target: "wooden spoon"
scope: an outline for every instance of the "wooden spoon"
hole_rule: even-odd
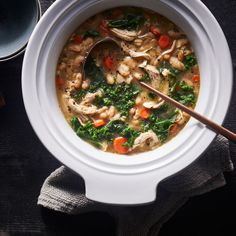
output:
[[[172,104],[176,107],[180,109],[196,119],[207,126],[210,129],[217,133],[222,135],[228,139],[234,142],[236,142],[236,134],[212,121],[200,114],[190,109],[182,104],[178,102],[166,95],[155,89],[147,84],[143,82],[138,81],[141,85],[155,93],[159,96],[164,100]],[[84,67],[86,63],[88,57],[92,50],[99,45],[103,43],[108,42],[113,43],[120,47],[120,42],[114,38],[109,36],[98,41],[89,48],[91,49],[88,50],[84,60],[82,72],[83,74],[83,80],[85,77],[85,72]]]
[[[121,47],[120,42],[120,41],[112,37],[108,36],[104,38],[100,40],[99,40],[96,42],[90,47],[86,53],[86,54],[83,61],[82,68],[82,78],[85,79],[85,70],[84,68],[88,58],[92,51],[97,47],[104,43],[111,43],[119,47],[119,48]]]
[[[211,120],[200,114],[194,111],[182,104],[176,101],[168,96],[157,90],[147,84],[143,82],[139,82],[142,86],[153,92],[166,101],[185,112],[199,121],[204,124],[210,129],[217,133],[222,135],[228,139],[236,143],[236,134],[227,129],[222,126],[219,125]]]

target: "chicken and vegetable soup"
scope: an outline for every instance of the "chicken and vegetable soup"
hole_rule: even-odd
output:
[[[193,109],[199,93],[200,79],[198,63],[192,47],[186,35],[173,22],[154,12],[144,9],[127,7],[113,9],[103,12],[92,17],[79,26],[69,39],[64,47],[59,59],[56,72],[56,85],[58,98],[61,109],[66,119],[78,136],[93,145],[105,151],[122,154],[129,154],[151,150],[157,148],[180,132],[190,118],[187,114],[167,103],[155,94],[142,87],[138,81],[143,81],[179,102]],[[93,45],[107,36],[115,38],[119,42],[119,46],[108,42],[97,46],[87,55]]]

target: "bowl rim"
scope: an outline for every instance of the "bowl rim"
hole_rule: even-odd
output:
[[[39,25],[36,29],[31,38],[29,44],[29,49],[27,48],[23,66],[22,75],[22,84],[24,104],[25,104],[27,114],[28,114],[31,124],[35,130],[40,139],[53,155],[62,162],[69,166],[73,170],[80,174],[84,177],[86,182],[88,175],[91,175],[91,170],[100,174],[101,176],[101,172],[106,172],[114,177],[114,175],[119,174],[126,175],[135,175],[144,173],[145,171],[150,172],[154,171],[150,169],[137,173],[136,171],[138,166],[134,166],[134,172],[130,171],[130,169],[125,170],[126,172],[122,171],[122,169],[117,167],[118,168],[118,172],[111,171],[110,166],[106,166],[103,162],[104,168],[102,169],[96,168],[97,163],[93,166],[88,165],[88,163],[83,163],[75,160],[65,161],[65,157],[60,156],[60,150],[55,148],[49,147],[49,144],[52,143],[51,137],[45,137],[45,133],[39,129],[35,123],[31,108],[32,104],[28,101],[29,97],[29,94],[27,94],[27,89],[29,89],[26,78],[28,73],[27,68],[27,63],[29,67],[33,63],[29,63],[30,55],[30,48],[32,49],[34,42],[34,37],[36,37],[37,31],[42,30],[41,24],[45,23],[47,16],[50,20],[50,15],[52,15],[58,10],[64,6],[63,0],[59,0],[51,6],[49,10],[42,19],[41,23]],[[232,63],[230,55],[228,46],[224,34],[219,25],[213,16],[201,1],[196,1],[194,6],[182,0],[181,2],[185,2],[184,7],[192,9],[198,7],[198,11],[203,10],[203,14],[207,13],[209,18],[206,20],[211,20],[216,28],[224,45],[225,52],[224,52],[229,63],[230,71],[228,71],[230,80],[228,85],[231,88],[228,88],[229,92],[229,96],[225,98],[227,102],[227,110],[229,107],[229,102],[232,95]],[[185,164],[181,163],[175,163],[175,168],[170,168],[167,176],[165,173],[159,170],[161,175],[160,180],[177,172],[185,167],[193,161],[197,159],[192,158],[190,162],[185,160]],[[216,134],[208,132],[208,146],[213,140]],[[220,117],[220,123],[222,123],[225,117],[227,112],[225,112],[223,116]],[[71,4],[77,2],[74,0],[70,0]],[[58,145],[58,141],[53,143]],[[53,135],[48,132],[47,135]],[[89,2],[97,2],[95,1],[86,1]],[[205,149],[200,151],[202,152],[206,150]],[[67,7],[69,8],[68,4],[67,2]],[[61,15],[63,13],[59,11]],[[76,161],[80,163],[76,164]],[[83,166],[84,170],[81,170]],[[107,199],[106,202],[110,202]]]

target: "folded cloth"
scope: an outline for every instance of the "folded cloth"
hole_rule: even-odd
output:
[[[95,202],[86,198],[84,192],[85,191],[83,179],[78,175],[66,167],[63,166],[53,172],[45,181],[42,187],[40,195],[38,199],[38,204],[44,207],[69,214],[79,214],[87,212],[98,211],[106,212],[115,218],[117,225],[117,235],[122,236],[157,236],[161,226],[192,196],[202,194],[225,185],[225,179],[223,173],[224,172],[233,170],[233,165],[230,157],[228,140],[219,135],[208,149],[198,160],[177,174],[161,182],[158,187],[156,201],[150,204],[137,206],[117,206]]]

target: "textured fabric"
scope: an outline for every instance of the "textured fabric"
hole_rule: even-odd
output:
[[[115,218],[117,225],[117,235],[122,236],[157,236],[162,225],[192,196],[202,194],[225,185],[225,180],[223,172],[233,170],[233,165],[230,158],[228,142],[225,138],[219,135],[205,154],[192,164],[179,173],[161,182],[158,187],[157,192],[157,197],[155,202],[151,204],[140,206],[116,206],[94,202],[86,198],[84,192],[85,191],[83,179],[79,176],[64,166],[61,167],[55,171],[47,178],[42,187],[40,195],[38,199],[38,204],[50,209],[70,214],[79,214],[92,211],[103,211],[107,212]]]

